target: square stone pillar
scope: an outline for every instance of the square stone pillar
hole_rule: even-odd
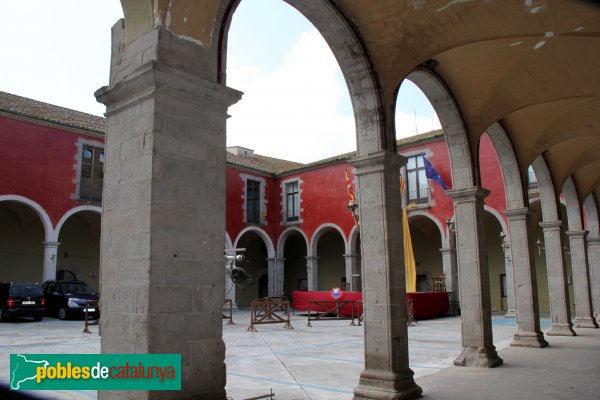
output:
[[[318,256],[306,256],[307,264],[307,287],[309,291],[318,291]]]
[[[458,277],[456,261],[456,248],[440,248],[439,250],[442,255],[442,261],[443,271],[445,279],[446,291],[452,292],[455,300],[458,300]]]
[[[563,336],[574,336],[576,335],[572,328],[566,268],[562,249],[563,247],[561,229],[562,229],[562,221],[552,221],[540,222],[543,231],[546,260],[552,324],[551,328],[546,335]]]
[[[567,231],[566,234],[569,238],[574,290],[576,316],[574,324],[575,328],[599,328],[593,314],[592,301],[586,248],[585,239],[587,235],[587,231]]]
[[[139,391],[99,391],[98,399],[179,399],[184,398],[223,399],[225,395],[225,347],[223,342],[221,313],[225,289],[225,273],[223,255],[223,239],[225,235],[225,128],[228,107],[240,98],[241,93],[206,79],[201,74],[210,75],[201,61],[209,50],[189,41],[180,39],[159,28],[130,43],[122,43],[118,24],[115,30],[110,86],[100,89],[96,94],[99,101],[107,105],[106,157],[104,183],[101,246],[102,335],[101,353],[173,353],[182,355],[182,390],[173,392]]]
[[[43,281],[52,280],[56,279],[57,253],[60,242],[43,241],[44,247],[43,275]]]
[[[451,190],[446,193],[454,200],[457,257],[460,287],[460,301],[462,321],[461,326],[463,348],[461,354],[455,359],[454,364],[460,366],[495,367],[502,364],[503,360],[499,357],[493,344],[489,274],[485,242],[484,215],[483,200],[490,193],[479,186],[465,189]]]
[[[405,272],[404,265],[400,194],[398,182],[400,167],[406,163],[406,159],[392,152],[385,151],[354,158],[351,163],[356,169],[356,176],[358,180],[362,269],[362,288],[364,307],[365,368],[360,375],[359,385],[354,390],[354,399],[412,399],[420,397],[422,390],[413,380],[413,371],[409,368],[406,305]]]
[[[283,296],[284,276],[284,270],[283,268],[285,259],[281,258],[274,257],[274,258],[267,258],[268,266],[268,297],[279,297]]]
[[[358,256],[356,255],[344,254],[345,264],[346,282],[350,283],[350,290],[355,291],[360,291],[359,279],[356,279],[358,274]]]
[[[590,276],[593,308],[596,321],[600,318],[600,236],[595,236],[593,237],[587,236],[589,272]]]
[[[510,251],[514,277],[509,283],[507,274],[507,285],[513,285],[517,312],[516,318],[517,322],[517,331],[510,346],[525,347],[545,347],[549,344],[544,340],[544,336],[540,329],[539,314],[539,308],[536,273],[534,260],[532,256],[533,245],[529,229],[530,216],[528,207],[503,211],[509,222]]]
[[[507,300],[507,311],[504,317],[509,318],[516,318],[515,288],[515,283],[513,271],[513,265],[511,251],[510,239],[505,237],[503,240],[503,247],[505,264]]]

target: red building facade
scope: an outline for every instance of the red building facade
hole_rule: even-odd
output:
[[[93,197],[94,185],[101,185],[104,156],[104,119],[0,92],[0,280],[28,280],[39,281],[54,278],[57,270],[70,269],[93,287],[99,288],[98,269],[101,199]],[[235,299],[240,306],[248,305],[254,297],[290,295],[292,290],[326,290],[339,286],[360,289],[360,241],[355,217],[348,206],[349,200],[346,185],[346,173],[354,183],[353,171],[349,161],[355,154],[351,153],[305,165],[255,154],[249,149],[236,147],[228,149],[226,226],[225,251],[243,248],[247,259],[246,268],[251,280],[242,286],[228,285],[227,296]],[[452,189],[450,158],[442,130],[398,141],[398,153],[408,159],[407,165],[400,172],[407,189],[398,200],[398,207],[415,202],[408,214],[417,264],[418,290],[431,290],[431,279],[446,275],[448,290],[458,292],[452,238],[453,203],[438,182],[424,178],[423,155],[436,168],[445,184]],[[480,142],[480,167],[482,183],[490,192],[485,204],[494,228],[490,230],[490,273],[493,309],[508,309],[506,288],[502,284],[505,266],[500,239],[500,232],[506,232],[506,220],[502,213],[506,206],[502,173],[491,141],[484,135]]]

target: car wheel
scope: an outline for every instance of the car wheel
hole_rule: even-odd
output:
[[[68,319],[67,318],[67,312],[66,308],[60,308],[58,314],[59,319],[62,320]]]

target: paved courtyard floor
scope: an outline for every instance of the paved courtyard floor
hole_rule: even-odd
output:
[[[234,311],[235,325],[227,325],[223,321],[227,371],[227,393],[230,398],[237,400],[268,394],[272,390],[276,399],[306,399],[323,400],[352,399],[352,393],[364,364],[363,327],[350,326],[348,321],[317,321],[307,328],[305,316],[296,314],[292,318],[293,330],[285,329],[279,324],[257,326],[258,332],[248,332],[249,310]],[[516,390],[510,379],[523,383],[539,374],[550,376],[554,370],[549,365],[538,367],[529,363],[543,355],[549,363],[567,360],[568,354],[582,354],[597,361],[579,363],[579,357],[561,364],[570,367],[556,370],[561,379],[569,379],[569,368],[583,368],[580,375],[591,374],[572,381],[583,384],[600,394],[600,335],[596,330],[588,330],[578,338],[549,338],[552,347],[543,350],[508,348],[516,328],[515,319],[493,316],[494,341],[506,365],[493,370],[452,367],[452,361],[460,351],[460,316],[418,322],[416,326],[409,327],[410,365],[419,384],[423,387],[426,397],[434,399],[487,399],[490,390],[503,392],[502,383]],[[79,321],[62,321],[46,317],[41,323],[29,322],[0,323],[0,381],[7,385],[9,378],[9,353],[98,353],[100,349],[97,327],[92,327],[92,334],[82,334],[83,323]],[[49,399],[96,399],[96,391],[37,392]],[[568,399],[573,398],[596,399],[600,396],[571,397],[572,392],[552,390],[544,386],[552,396],[539,398]],[[466,382],[470,382],[476,390],[474,397],[468,397]],[[542,320],[542,329],[547,329],[550,321]],[[497,398],[507,399],[506,394]]]

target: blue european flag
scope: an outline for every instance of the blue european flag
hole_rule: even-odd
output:
[[[441,177],[439,173],[427,159],[427,158],[423,157],[424,162],[425,166],[426,177],[429,179],[437,181],[442,187],[444,190],[448,190],[447,186],[446,185]]]

